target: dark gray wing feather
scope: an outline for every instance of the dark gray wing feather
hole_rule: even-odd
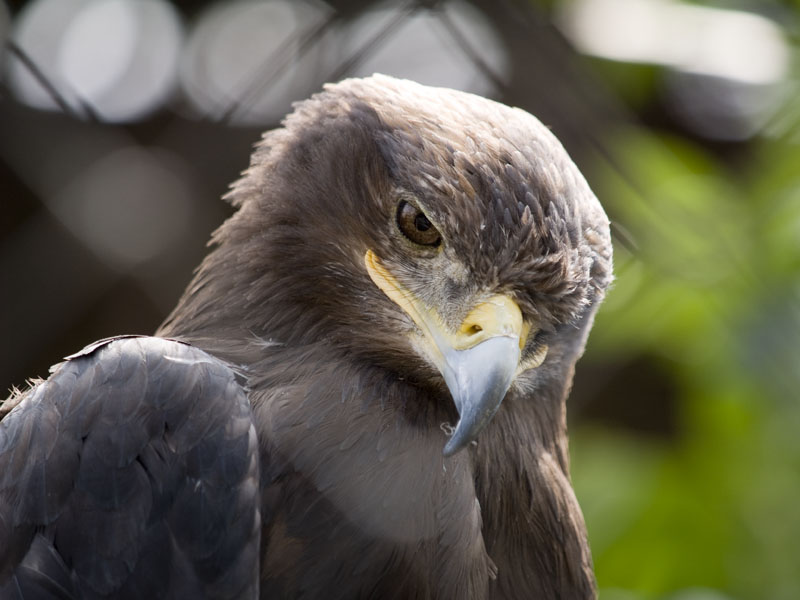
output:
[[[249,403],[231,368],[193,346],[157,338],[131,337],[97,343],[58,366],[50,378],[33,389],[0,423],[0,598],[254,598],[258,596],[258,559],[260,530],[258,446]]]

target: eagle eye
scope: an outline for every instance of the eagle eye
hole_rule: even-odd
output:
[[[438,231],[422,211],[412,204],[405,201],[401,201],[398,206],[397,213],[397,225],[403,235],[411,241],[420,245],[437,247],[441,242],[441,237]]]

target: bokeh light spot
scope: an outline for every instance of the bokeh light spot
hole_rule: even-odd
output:
[[[83,9],[70,24],[62,41],[59,63],[61,74],[71,87],[97,111],[103,120],[126,121],[137,119],[158,107],[168,98],[174,88],[182,35],[180,21],[172,5],[162,0],[101,0]]]
[[[245,1],[218,2],[203,13],[192,30],[181,61],[180,83],[191,106],[198,115],[212,119],[229,118],[231,123],[239,125],[262,125],[278,119],[287,111],[291,102],[304,98],[315,85],[313,63],[321,56],[323,41],[319,40],[306,53],[298,54],[298,37],[325,17],[324,7],[319,4],[274,0],[265,2]],[[281,72],[280,65],[287,59],[289,66]]]
[[[16,42],[77,115],[94,115],[102,121],[129,121],[138,119],[162,105],[174,88],[182,31],[176,11],[171,4],[163,0],[40,0],[29,5],[18,18],[13,36]],[[35,108],[54,109],[58,106],[51,95],[20,60],[13,60],[10,66],[11,85],[20,99]]]
[[[27,4],[16,17],[11,34],[13,40],[37,66],[54,88],[74,106],[78,104],[72,95],[67,83],[56,66],[65,30],[65,24],[69,23],[81,9],[89,4],[89,0],[36,0]],[[10,86],[19,100],[35,108],[47,110],[57,110],[58,106],[51,95],[20,60],[10,59],[8,65],[8,76]]]
[[[114,268],[125,271],[143,262],[155,259],[180,243],[187,231],[193,213],[190,188],[180,159],[163,151],[154,151],[133,146],[123,148],[96,162],[80,174],[64,189],[46,202],[51,211],[73,234],[80,239],[102,260]]]
[[[469,4],[458,1],[451,1],[442,4],[436,11],[421,11],[408,18],[356,66],[353,76],[368,76],[375,72],[411,79],[423,84],[447,87],[489,96],[495,92],[493,83],[458,45],[443,25],[436,12],[442,11],[493,72],[503,80],[508,74],[508,57],[502,41],[480,12]],[[381,7],[368,12],[354,23],[352,30],[344,35],[344,55],[349,56],[356,51],[379,30],[395,17],[399,8],[393,3],[386,3]]]

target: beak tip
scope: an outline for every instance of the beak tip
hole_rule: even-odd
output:
[[[452,437],[445,445],[443,449],[443,457],[448,458],[459,452],[463,448],[457,444],[453,443]]]
[[[475,427],[475,423],[465,422],[460,419],[454,431],[443,448],[443,456],[448,457],[453,456],[462,450],[475,440],[482,426]]]

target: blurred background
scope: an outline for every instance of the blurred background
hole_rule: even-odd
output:
[[[588,525],[603,600],[800,599],[800,70],[798,66],[800,1],[557,0],[335,1],[0,0],[0,379],[1,395],[95,339],[122,333],[151,333],[170,310],[204,254],[209,233],[232,211],[220,198],[247,163],[251,147],[262,131],[276,126],[292,103],[318,90],[324,82],[377,71],[485,95],[533,112],[558,135],[585,174],[613,220],[617,279],[596,323],[570,402],[573,479]]]

